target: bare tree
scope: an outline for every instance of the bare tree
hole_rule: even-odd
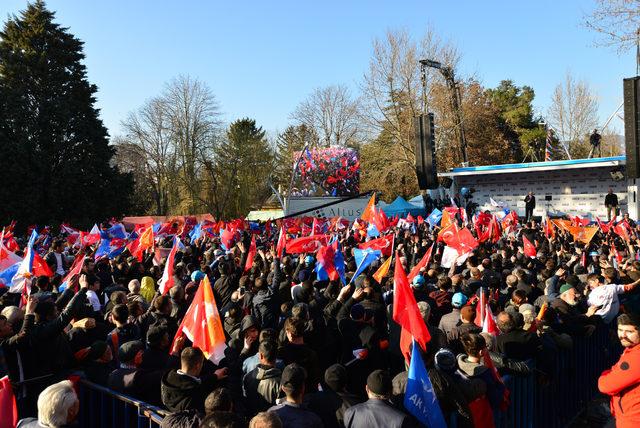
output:
[[[586,81],[576,81],[568,71],[565,78],[565,82],[556,86],[548,112],[548,122],[554,130],[568,158],[579,157],[585,157],[589,150],[588,137],[591,130],[597,126],[598,116],[598,103],[595,95]]]
[[[167,112],[171,125],[172,138],[178,162],[179,173],[178,175],[180,187],[187,192],[180,207],[187,212],[194,213],[201,207],[200,181],[202,170],[203,161],[213,156],[216,135],[220,130],[221,121],[218,102],[210,89],[205,83],[188,76],[179,76],[171,81],[166,87],[162,98],[167,108]]]
[[[202,180],[206,178],[204,168],[210,171],[212,158],[214,158],[215,139],[221,125],[218,104],[211,90],[201,81],[186,76],[181,76],[169,82],[161,96],[149,100],[138,110],[129,114],[122,124],[124,135],[116,137],[117,147],[121,154],[119,161],[125,163],[129,162],[138,183],[146,182],[152,189],[156,213],[162,215],[173,213],[196,213],[204,208],[208,208],[202,189]]]
[[[633,47],[637,44],[640,37],[640,0],[596,0],[597,7],[594,11],[584,17],[584,26],[595,31],[601,35],[601,40],[597,43],[602,46],[615,47],[620,52],[626,51]]]
[[[398,193],[417,191],[417,181],[414,174],[415,160],[413,137],[413,118],[423,111],[423,102],[419,60],[428,59],[440,62],[445,66],[455,69],[460,56],[452,44],[442,41],[430,27],[417,43],[406,31],[398,30],[388,31],[384,38],[374,39],[372,56],[362,84],[364,120],[371,140],[377,139],[372,147],[363,147],[363,171],[362,182],[363,188],[380,188],[385,182],[389,188]],[[449,115],[447,111],[433,110],[433,90],[435,85],[445,85],[444,80],[438,70],[426,68],[426,109],[435,113],[437,124],[445,116]],[[446,147],[444,143],[456,137],[455,127],[439,127],[436,136],[436,150]],[[378,163],[374,158],[377,153],[384,153],[385,162]],[[405,183],[402,189],[397,187],[403,176]]]
[[[156,214],[161,215],[167,214],[170,206],[171,184],[175,177],[177,163],[170,118],[166,102],[161,98],[154,98],[147,101],[139,110],[130,113],[122,123],[124,135],[115,138],[119,162],[129,164],[124,166],[131,170],[139,183],[147,180],[151,184]]]
[[[319,139],[319,143],[325,146],[338,145],[336,146],[358,145],[361,140],[362,128],[359,115],[359,101],[353,98],[347,87],[340,85],[333,85],[327,87],[315,89],[306,99],[301,102],[291,116],[297,125],[303,125],[315,131]]]

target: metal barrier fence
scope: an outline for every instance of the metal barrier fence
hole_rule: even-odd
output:
[[[544,380],[535,373],[528,376],[505,376],[504,380],[511,393],[511,405],[506,412],[496,415],[496,428],[525,428],[542,427],[546,428],[565,427],[582,411],[597,392],[597,381],[602,371],[610,367],[620,355],[621,350],[618,340],[612,340],[610,328],[603,325],[598,327],[590,338],[573,338],[573,348],[569,350],[560,350],[555,353],[550,372]],[[535,372],[535,363],[531,361],[529,365]]]
[[[496,428],[553,428],[567,426],[597,393],[597,380],[602,371],[611,366],[619,356],[621,349],[617,340],[611,340],[610,329],[605,326],[599,326],[593,335],[587,338],[574,338],[573,349],[558,351],[547,382],[541,383],[539,378],[535,373],[528,376],[505,376],[504,381],[510,392],[511,404],[508,410],[495,416]],[[79,385],[80,410],[79,419],[80,427],[158,428],[166,411],[149,404],[85,380],[80,380]],[[451,415],[450,426],[457,426],[455,415]],[[535,370],[535,363],[529,362],[530,367]]]
[[[81,379],[78,384],[80,404],[80,411],[78,421],[80,427],[103,428],[117,427],[122,428],[158,428],[163,418],[163,410],[149,404],[93,383]]]

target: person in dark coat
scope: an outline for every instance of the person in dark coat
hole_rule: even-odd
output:
[[[392,393],[392,380],[389,374],[383,370],[375,370],[368,376],[366,387],[367,395],[369,399],[363,403],[357,404],[347,409],[344,413],[344,425],[348,428],[403,428],[413,425],[409,416],[398,410],[391,405],[389,401]]]
[[[306,390],[309,393],[317,390],[317,386],[320,381],[320,371],[318,357],[315,351],[304,343],[304,336],[305,324],[303,320],[291,317],[286,320],[284,328],[287,340],[278,350],[278,356],[286,366],[295,362],[305,368]]]
[[[483,330],[475,324],[476,312],[475,308],[472,306],[464,306],[460,312],[460,324],[452,330],[448,343],[448,348],[456,355],[464,351],[461,340],[461,337],[466,334],[473,333],[478,334]]]
[[[281,420],[283,428],[322,428],[323,424],[319,416],[306,408],[303,403],[303,398],[305,394],[306,374],[306,370],[301,366],[294,363],[286,366],[282,373],[280,389],[284,392],[286,398],[282,403],[272,407],[267,411],[276,413]]]
[[[527,222],[531,220],[533,215],[533,212],[536,206],[536,202],[534,194],[530,191],[524,199],[525,205],[525,221]]]
[[[243,386],[244,394],[247,399],[247,407],[254,413],[265,411],[270,407],[276,404],[276,400],[279,394],[282,371],[276,367],[276,360],[277,346],[274,341],[261,341],[259,347],[258,353],[259,359],[259,365],[245,375],[243,379]]]
[[[500,312],[497,318],[497,326],[501,333],[497,337],[497,346],[495,350],[507,358],[521,361],[533,358],[542,350],[542,343],[536,334],[517,328],[513,315],[508,312]]]
[[[226,369],[217,369],[213,376],[201,377],[201,374],[204,362],[204,355],[199,348],[188,347],[182,350],[180,357],[181,363],[181,368],[177,370],[170,370],[162,377],[161,386],[161,394],[162,402],[170,411],[174,412],[191,409],[204,413],[204,401],[209,392],[213,390],[217,383],[218,377],[224,377],[226,373]]]
[[[95,383],[106,387],[108,384],[109,377],[114,368],[113,357],[111,349],[105,341],[97,341],[92,344],[86,357],[83,369],[88,380]]]
[[[273,263],[274,271],[271,284],[268,284],[266,279],[260,277],[256,279],[254,286],[256,290],[252,298],[252,312],[259,325],[263,328],[277,328],[280,310],[280,301],[278,289],[281,279],[280,258],[275,258]]]
[[[334,364],[325,371],[322,391],[315,393],[305,395],[305,402],[310,410],[319,415],[325,428],[339,428],[344,426],[344,411],[350,407],[363,401],[360,396],[351,393],[346,390],[348,375],[345,366],[338,364]]]
[[[561,323],[560,332],[565,333],[584,336],[589,335],[595,330],[595,318],[591,319],[599,307],[594,306],[590,307],[585,315],[579,309],[576,289],[569,284],[565,284],[560,287],[558,297],[551,301],[550,307],[555,311]]]
[[[129,322],[129,313],[127,305],[119,304],[114,306],[110,314],[110,321],[117,326],[107,335],[107,342],[111,349],[113,355],[116,355],[120,345],[132,341],[136,341],[141,339],[140,332],[138,326]],[[116,357],[116,363],[118,362],[117,355]]]
[[[155,405],[161,404],[159,387],[162,376],[162,371],[152,371],[139,368],[142,362],[144,346],[141,341],[130,341],[120,346],[119,355],[120,366],[109,375],[108,383],[108,387],[114,390]]]
[[[607,216],[609,222],[612,217],[615,217],[617,213],[618,201],[618,197],[610,187],[606,196],[604,202],[607,209]],[[612,215],[613,212],[613,216]]]

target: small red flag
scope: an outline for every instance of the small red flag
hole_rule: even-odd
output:
[[[12,387],[10,382],[8,376],[5,376],[0,379],[0,415],[3,415],[0,419],[0,428],[12,428],[16,426],[18,422],[18,415],[16,402]]]
[[[250,246],[248,252],[246,263],[244,267],[244,272],[246,272],[250,270],[253,264],[253,263],[257,250],[255,239],[255,235],[253,235],[252,238]]]
[[[534,258],[537,256],[537,252],[535,246],[524,236],[523,235],[524,252],[525,256],[532,258]]]
[[[427,265],[431,257],[433,248],[435,244],[431,244],[433,245],[430,247],[416,266],[414,266],[407,277],[408,281],[412,281],[414,277],[416,277],[419,273],[421,269]]]
[[[276,249],[276,253],[278,258],[282,258],[283,253],[285,249],[287,243],[286,240],[286,234],[283,227],[281,227]]]

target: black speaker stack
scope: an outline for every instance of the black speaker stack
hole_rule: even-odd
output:
[[[415,154],[416,163],[415,168],[420,190],[433,189],[438,188],[435,147],[434,120],[433,113],[428,113],[413,118],[414,132]]]
[[[640,76],[623,79],[624,111],[625,145],[626,159],[626,172],[627,178],[640,178],[640,172],[639,168],[640,160]]]

